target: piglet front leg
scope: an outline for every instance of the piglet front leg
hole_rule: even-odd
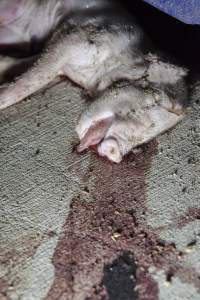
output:
[[[19,102],[29,96],[33,94],[47,85],[53,81],[58,77],[61,70],[67,59],[65,53],[65,47],[66,43],[60,38],[59,32],[52,38],[51,42],[43,52],[40,57],[27,72],[24,73],[19,77],[12,83],[8,85],[6,89],[0,91],[0,110]]]

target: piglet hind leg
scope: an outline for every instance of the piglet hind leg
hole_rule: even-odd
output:
[[[4,87],[0,93],[0,109],[5,109],[5,108],[17,103],[39,90],[50,82],[54,80],[56,76],[55,77],[55,74],[48,73],[46,70],[46,74],[44,74],[45,70],[43,69],[41,74],[36,76],[32,76],[31,72],[27,72],[25,76],[24,75],[19,79],[15,82],[8,85],[4,90]]]

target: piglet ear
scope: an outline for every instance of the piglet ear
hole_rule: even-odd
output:
[[[92,124],[84,136],[81,140],[79,146],[77,147],[77,151],[80,152],[84,151],[86,149],[90,146],[92,146],[96,145],[103,139],[106,134],[106,133],[111,125],[112,121],[114,120],[114,116],[110,117],[108,117],[100,120]]]

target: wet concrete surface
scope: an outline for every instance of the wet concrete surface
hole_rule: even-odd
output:
[[[74,128],[80,113],[87,104],[81,90],[67,82],[62,82],[0,113],[0,178],[1,198],[0,207],[0,299],[23,300],[55,299],[68,300],[119,300],[140,299],[155,300],[200,299],[200,128],[200,83],[195,85],[191,97],[191,108],[183,121],[175,128],[145,146],[137,153],[131,153],[118,165],[112,164],[93,153],[77,154],[73,150],[77,140]]]

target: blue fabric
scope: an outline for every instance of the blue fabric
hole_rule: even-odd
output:
[[[200,0],[143,0],[164,12],[188,24],[200,24]]]

